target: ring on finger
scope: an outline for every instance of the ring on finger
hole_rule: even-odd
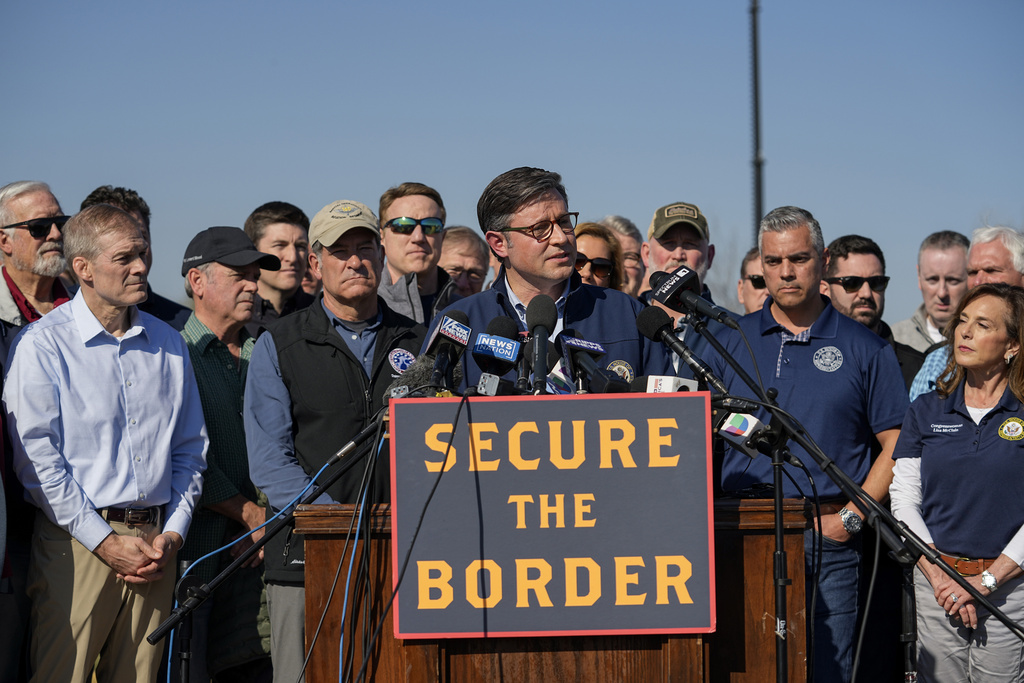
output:
[[[954,603],[958,601],[958,596],[955,594],[951,594],[951,598]]]

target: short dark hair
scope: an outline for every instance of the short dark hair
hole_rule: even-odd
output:
[[[927,250],[933,250],[944,251],[959,247],[963,249],[966,254],[970,247],[970,240],[962,234],[951,230],[943,230],[928,235],[921,243],[918,254],[918,263],[920,263],[920,254]]]
[[[81,203],[80,210],[100,204],[107,204],[119,208],[128,213],[137,213],[142,219],[144,227],[148,233],[150,226],[150,209],[147,203],[135,190],[123,187],[114,187],[110,185],[103,185],[92,191]]]
[[[253,211],[245,221],[243,229],[254,245],[258,245],[263,236],[267,226],[277,223],[283,223],[300,226],[308,233],[310,221],[306,214],[297,206],[283,201],[272,201],[264,204]]]
[[[388,189],[383,193],[380,199],[378,217],[383,229],[384,217],[386,211],[394,201],[402,197],[422,195],[432,199],[440,209],[442,222],[446,222],[446,211],[441,196],[438,191],[424,184],[416,182],[406,182]]]
[[[876,256],[881,263],[883,275],[885,271],[885,261],[883,253],[879,245],[869,238],[853,234],[838,237],[828,245],[829,258],[826,270],[826,277],[833,277],[837,269],[837,261],[841,258],[847,258],[851,254],[867,254]]]
[[[568,205],[567,193],[561,182],[561,176],[557,173],[538,168],[528,167],[519,167],[506,172],[495,178],[484,190],[478,202],[477,211],[480,227],[483,232],[498,231],[508,227],[513,214],[526,204],[544,194],[553,191],[557,192]]]

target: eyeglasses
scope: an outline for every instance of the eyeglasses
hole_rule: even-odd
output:
[[[850,276],[825,278],[825,281],[831,284],[840,285],[846,293],[854,293],[860,290],[866,281],[872,291],[877,292],[884,292],[890,280],[889,276],[873,276],[869,277]]]
[[[463,275],[465,275],[471,283],[483,282],[486,276],[486,271],[471,270],[454,267],[445,268],[445,269],[453,280],[458,280]]]
[[[503,231],[518,231],[528,234],[539,242],[547,240],[551,235],[556,224],[561,231],[566,234],[572,234],[576,226],[579,212],[571,212],[563,215],[553,221],[549,220],[542,221],[530,226],[520,227],[507,227],[500,230]]]
[[[640,264],[641,260],[641,255],[636,252],[629,251],[623,253],[623,261],[626,266],[634,267]]]
[[[408,217],[397,217],[385,222],[384,227],[389,228],[397,234],[407,235],[412,234],[417,226],[422,226],[424,235],[433,235],[441,232],[444,228],[444,222],[439,218],[433,217],[421,219],[416,219]]]
[[[604,279],[609,277],[612,270],[613,264],[609,259],[599,258],[590,259],[585,254],[578,252],[576,257],[575,268],[579,273],[587,263],[591,263],[591,272],[593,276],[600,279]]]
[[[10,228],[27,229],[32,237],[36,239],[43,239],[50,233],[52,226],[56,226],[58,231],[62,231],[65,224],[71,217],[63,215],[62,216],[46,217],[33,219],[5,226],[1,229],[5,230]]]
[[[753,288],[759,290],[766,288],[766,283],[763,275],[750,274],[744,277],[744,279],[748,280]]]

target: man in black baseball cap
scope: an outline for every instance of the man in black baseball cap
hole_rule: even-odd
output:
[[[279,257],[258,251],[243,230],[235,227],[210,227],[194,237],[186,249],[182,267],[186,292],[194,302],[194,310],[182,331],[199,388],[210,441],[204,485],[180,559],[195,561],[242,533],[252,532],[266,520],[266,510],[257,503],[258,494],[250,479],[241,408],[248,364],[255,340],[244,327],[252,317],[260,270],[277,270],[280,266]],[[239,658],[206,657],[225,648],[218,647],[218,633],[210,633],[209,625],[214,612],[225,609],[257,615],[261,606],[259,589],[226,604],[209,601],[194,614],[191,668],[192,679],[208,680],[211,673],[221,673],[224,666],[270,667],[269,652],[248,660],[261,649],[256,617],[234,634],[234,644],[244,642],[252,647],[239,648]],[[232,558],[226,554],[221,560],[208,560],[195,567],[192,574],[208,583]],[[262,574],[260,557],[242,572]],[[174,656],[172,676],[178,679],[178,656]],[[235,580],[260,583],[259,578],[239,578]]]

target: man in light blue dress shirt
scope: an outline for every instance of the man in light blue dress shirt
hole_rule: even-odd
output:
[[[30,647],[34,680],[88,682],[95,664],[99,681],[153,681],[164,645],[150,646],[144,637],[166,617],[171,607],[174,572],[168,564],[184,541],[201,488],[208,441],[199,396],[183,338],[169,326],[136,308],[147,296],[147,242],[138,221],[118,208],[99,204],[82,211],[64,226],[65,254],[82,286],[74,300],[27,327],[17,339],[8,359],[4,398],[17,475],[39,512],[35,521],[28,593],[32,601]]]

